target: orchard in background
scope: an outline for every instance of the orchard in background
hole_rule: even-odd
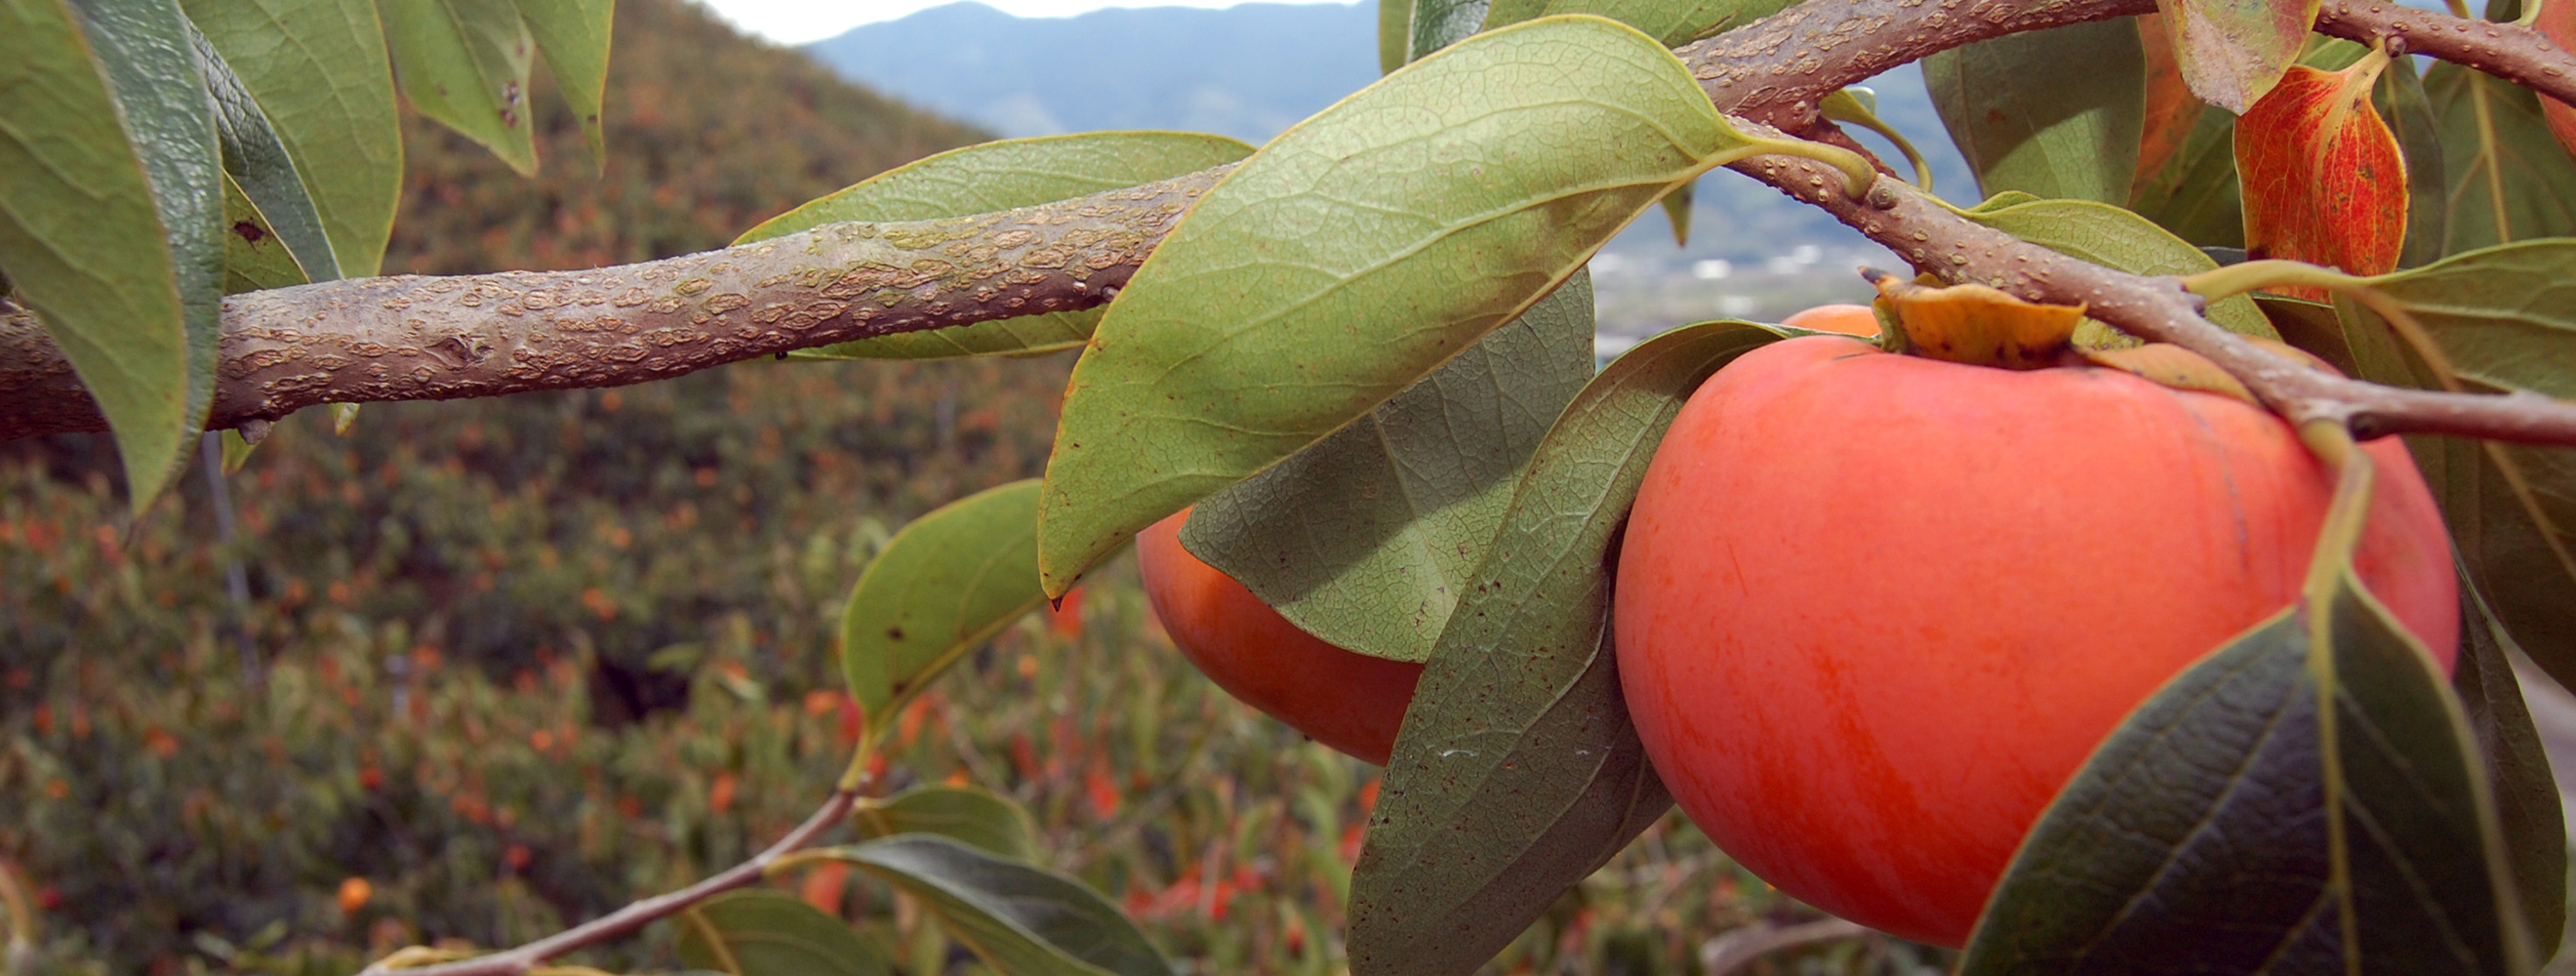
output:
[[[668,919],[685,965],[743,974],[885,971],[844,921],[750,886],[805,871],[870,877],[996,972],[1158,975],[1174,966],[1112,901],[1032,858],[1013,806],[969,787],[868,791],[877,749],[932,680],[1145,536],[1147,577],[1177,639],[1230,689],[1301,675],[1319,655],[1364,676],[1261,706],[1388,767],[1348,891],[1347,964],[1360,975],[1473,972],[1680,800],[1722,845],[1791,894],[1906,936],[1962,945],[1961,974],[2158,970],[2528,974],[2554,954],[2566,914],[2565,824],[2511,662],[2576,680],[2576,157],[2556,137],[2576,90],[2565,11],[2500,2],[2481,18],[2344,0],[1412,0],[1380,0],[1381,80],[1258,148],[1212,135],[1119,131],[989,143],[922,159],[777,216],[722,251],[584,271],[374,279],[400,177],[394,94],[526,172],[534,161],[525,89],[541,55],[599,154],[609,2],[369,3],[360,0],[23,0],[0,9],[0,360],[0,436],[112,430],[138,512],[211,430],[237,462],[276,420],[305,407],[623,385],[766,356],[859,361],[1077,352],[1045,476],[956,499],[890,537],[847,597],[837,654],[856,717],[849,766],[808,821],[734,868],[515,948],[412,947],[367,971],[518,974]],[[1911,263],[1916,281],[1881,273],[1875,331],[1846,311],[1801,324],[1683,323],[1597,366],[1586,261],[1618,230],[1722,167],[1821,208]],[[1859,81],[1918,60],[1983,200],[1909,184],[1842,127],[1886,132]],[[1712,941],[1700,962],[1856,931],[1838,923]],[[1757,391],[1833,370],[1925,377],[1810,391],[1785,410]],[[1294,627],[1302,658],[1220,646],[1227,632]],[[1227,592],[1233,628],[1188,621],[1191,589]],[[1377,722],[1410,690],[1398,730],[1322,731],[1336,712]],[[1974,721],[2044,740],[1979,739]],[[819,845],[847,821],[869,840]]]

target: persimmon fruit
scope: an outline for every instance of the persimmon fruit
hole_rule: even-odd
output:
[[[1621,546],[1615,590],[1616,649],[1625,698],[1653,763],[1685,812],[1730,855],[1780,890],[1834,914],[1914,940],[1961,946],[2024,834],[2097,745],[2141,702],[2188,665],[2296,599],[2334,484],[2283,420],[2235,398],[2164,388],[2125,372],[2089,367],[2013,371],[1896,355],[1839,335],[1784,340],[1740,356],[1692,395],[1652,459]],[[2457,648],[2458,608],[2449,543],[2433,499],[2402,445],[2392,438],[2364,445],[2379,474],[2356,566],[2364,583],[2447,669]]]
[[[1143,530],[1137,537],[1138,560],[1146,595],[1164,629],[1191,663],[1231,695],[1333,749],[1384,766],[1423,665],[1361,655],[1333,645],[1302,630],[1267,605],[1242,584],[1188,552],[1178,540],[1187,510]]]
[[[1806,309],[1788,317],[1781,324],[1792,327],[1834,332],[1864,337],[1875,337],[1880,331],[1880,323],[1873,308],[1867,305],[1851,304],[1830,304]]]

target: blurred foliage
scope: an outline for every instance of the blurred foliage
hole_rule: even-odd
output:
[[[804,817],[846,761],[857,719],[838,688],[832,641],[846,588],[894,527],[938,504],[1042,469],[1068,359],[920,363],[749,363],[646,386],[492,400],[369,406],[342,437],[321,410],[284,422],[228,483],[241,538],[223,544],[199,473],[126,532],[105,439],[60,437],[0,444],[0,855],[37,889],[49,971],[345,973],[404,944],[521,942],[739,861]],[[1027,804],[1039,824],[1043,858],[1114,896],[1191,972],[1336,973],[1341,908],[1374,774],[1223,697],[1171,651],[1122,561],[1063,614],[1033,614],[907,709],[871,789],[972,781]],[[567,112],[543,112],[541,175],[521,181],[479,148],[416,118],[405,123],[411,166],[388,270],[428,273],[599,265],[716,247],[761,219],[877,171],[981,136],[842,84],[802,58],[745,40],[678,0],[621,0],[607,124],[611,158],[597,179]],[[1575,893],[1494,965],[1497,972],[1630,973],[1693,971],[1699,937],[1762,917],[1801,918],[1674,816]],[[910,974],[982,971],[883,888],[828,867],[775,882],[853,920]],[[1867,940],[1813,949],[1769,972],[1899,972],[1917,961],[1909,947]],[[671,968],[670,930],[661,926],[576,960],[618,970]],[[236,605],[224,579],[237,563],[250,599]]]

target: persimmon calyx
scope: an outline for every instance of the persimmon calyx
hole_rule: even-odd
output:
[[[2017,370],[2045,369],[2081,361],[2072,341],[2076,328],[2084,319],[2085,307],[2033,304],[1988,286],[1977,284],[1939,286],[1916,283],[1884,270],[1866,269],[1862,273],[1880,292],[1875,304],[1897,322],[1905,353],[1944,361]]]

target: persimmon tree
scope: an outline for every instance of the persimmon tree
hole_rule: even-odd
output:
[[[676,918],[690,963],[742,973],[869,972],[840,921],[742,889],[768,875],[837,860],[905,890],[998,971],[1163,974],[1169,964],[1106,900],[1035,864],[1008,803],[958,787],[862,799],[862,771],[886,720],[957,657],[1122,551],[1134,533],[1189,507],[1181,541],[1311,633],[1359,653],[1425,665],[1353,880],[1347,950],[1359,974],[1470,972],[1672,804],[1628,719],[1610,643],[1610,564],[1649,457],[1688,394],[1740,354],[1806,331],[1747,322],[1679,323],[1595,373],[1587,261],[1616,231],[1720,167],[1820,208],[1910,263],[1920,282],[1881,281],[1887,342],[1905,346],[1922,301],[2003,317],[2037,304],[2071,325],[2034,365],[2087,361],[2256,402],[2296,429],[2346,481],[2304,591],[2278,618],[2214,649],[2113,731],[2033,830],[1968,938],[1962,973],[2127,971],[2222,946],[2266,971],[2529,973],[2554,950],[2565,915],[2564,821],[2510,662],[2576,685],[2576,144],[2562,143],[2576,90],[2565,0],[2445,12],[2343,0],[1380,0],[1382,80],[1261,146],[1181,133],[1097,133],[970,146],[883,174],[760,225],[726,250],[590,271],[375,277],[401,175],[395,93],[524,170],[534,165],[526,82],[541,54],[599,151],[609,0],[0,0],[0,437],[112,431],[139,511],[205,430],[252,441],[301,408],[632,384],[753,358],[866,359],[1079,352],[1047,476],[960,499],[900,532],[849,595],[840,658],[867,720],[858,757],[807,822],[747,863],[532,944],[478,955],[407,949],[369,972],[529,973],[562,954]],[[2449,523],[2464,611],[2453,679],[2354,582],[2349,520],[2368,499],[2370,464],[2352,443],[2402,435]],[[1906,181],[1842,129],[1881,128],[1857,83],[1916,60],[1980,185],[1972,207]],[[809,848],[845,819],[869,840]]]

